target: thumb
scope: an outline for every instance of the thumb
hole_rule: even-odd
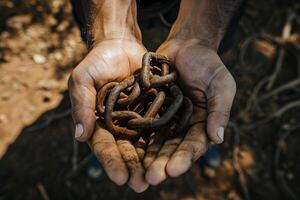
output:
[[[224,138],[224,130],[229,120],[231,108],[236,91],[236,84],[232,76],[226,68],[225,66],[222,66],[214,76],[212,79],[207,92],[207,104],[208,108],[207,127],[207,132],[209,137],[214,143],[219,144],[223,142]]]
[[[156,53],[166,56],[171,62],[173,62],[175,61],[175,57],[178,51],[181,47],[181,43],[175,40],[171,40],[173,41],[167,41],[162,44],[157,50]]]
[[[75,126],[75,138],[80,141],[87,141],[93,133],[95,125],[96,118],[95,114],[96,96],[96,90],[94,86],[94,82],[92,77],[87,73],[82,72],[79,68],[75,68],[70,77],[68,83],[69,93],[71,101],[72,107],[72,115]]]

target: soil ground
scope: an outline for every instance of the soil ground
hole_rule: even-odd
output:
[[[237,200],[242,199],[300,199],[300,193],[300,136],[299,132],[300,112],[299,104],[300,94],[300,36],[299,32],[300,22],[300,3],[292,0],[285,1],[273,0],[262,1],[254,0],[247,3],[245,12],[240,22],[234,47],[224,58],[229,69],[237,81],[238,89],[233,108],[230,125],[226,132],[226,142],[221,146],[222,158],[220,166],[215,169],[195,164],[191,170],[180,178],[166,180],[162,185],[150,188],[142,194],[137,194],[127,187],[117,187],[105,177],[98,181],[91,180],[87,175],[85,160],[91,155],[88,146],[82,143],[74,145],[72,133],[72,122],[70,114],[70,104],[67,92],[67,79],[74,66],[86,55],[86,50],[75,22],[72,16],[72,8],[67,0],[22,0],[0,0],[0,7],[0,200],[13,199],[182,199],[208,199],[212,200],[227,199]],[[158,17],[148,19],[141,19],[140,24],[143,31],[143,39],[148,49],[153,50],[167,37],[169,26]],[[174,17],[174,10],[166,14],[167,21]],[[73,171],[74,163],[79,163],[79,170]]]

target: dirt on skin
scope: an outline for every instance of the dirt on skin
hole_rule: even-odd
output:
[[[80,33],[72,16],[72,8],[67,0],[54,0],[50,1],[40,0],[0,0],[0,184],[0,200],[9,199],[179,199],[215,200],[224,199],[238,200],[243,199],[299,199],[300,178],[299,135],[300,108],[299,104],[300,94],[299,84],[300,74],[300,36],[299,31],[300,23],[299,16],[300,4],[296,1],[282,1],[270,0],[261,2],[257,0],[247,3],[244,15],[240,23],[233,50],[224,57],[225,63],[237,81],[238,89],[233,108],[230,126],[226,132],[226,140],[221,147],[222,157],[221,164],[215,169],[196,163],[188,173],[176,179],[169,179],[159,186],[151,187],[143,194],[135,194],[128,186],[119,187],[110,182],[106,175],[96,182],[88,177],[86,160],[90,154],[88,145],[81,143],[74,149],[72,121],[70,114],[70,103],[67,92],[67,78],[74,67],[86,54],[85,46],[81,40]],[[167,36],[169,28],[167,23],[162,21],[159,17],[140,21],[145,43],[150,50],[154,50]],[[276,68],[281,48],[285,49],[277,75],[273,76]],[[282,31],[288,26],[292,29],[283,45]],[[174,19],[174,9],[165,14],[166,21]],[[292,86],[277,90],[282,86],[294,80],[297,82]],[[79,163],[77,171],[71,171],[75,163]],[[270,79],[274,79],[274,84],[270,84]],[[290,24],[288,18],[293,18]]]

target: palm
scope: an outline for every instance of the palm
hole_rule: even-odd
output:
[[[143,55],[146,50],[142,45],[136,42],[120,40],[110,40],[102,42],[92,49],[83,61],[78,65],[74,71],[80,71],[81,75],[85,74],[93,79],[97,87],[102,87],[103,84],[116,80],[120,81],[131,75],[133,73],[140,68],[141,59]]]
[[[164,180],[167,176],[178,176],[188,170],[192,163],[202,155],[206,150],[209,142],[208,138],[215,143],[221,143],[223,139],[219,132],[226,126],[228,119],[231,105],[235,92],[235,83],[232,77],[216,53],[212,50],[193,41],[185,44],[182,44],[176,41],[167,41],[158,49],[158,53],[167,56],[176,67],[179,74],[179,82],[182,89],[185,93],[192,101],[194,105],[194,109],[190,124],[191,126],[187,133],[183,133],[180,137],[165,140],[163,143],[161,138],[148,147],[148,153],[145,158],[144,163],[147,168],[146,179],[152,184],[157,184]]]
[[[148,186],[144,178],[144,171],[135,148],[129,140],[115,140],[113,136],[98,123],[96,123],[95,108],[97,91],[105,84],[112,81],[120,81],[133,74],[136,70],[140,68],[142,57],[146,50],[141,44],[135,41],[121,40],[117,40],[104,41],[95,46],[86,57],[73,71],[69,81],[69,89],[72,105],[73,117],[76,125],[75,132],[75,137],[81,141],[90,141],[91,148],[101,163],[111,180],[120,185],[127,182],[135,191],[140,192],[145,190]]]

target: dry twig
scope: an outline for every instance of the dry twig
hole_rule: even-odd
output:
[[[274,112],[267,117],[255,123],[250,125],[250,126],[245,127],[245,129],[249,130],[254,128],[258,127],[258,126],[268,122],[283,115],[284,113],[293,108],[299,107],[300,105],[300,100],[296,100],[287,104],[280,109]]]
[[[296,79],[291,81],[287,83],[282,85],[268,93],[261,96],[257,101],[258,102],[260,102],[272,96],[284,91],[292,88],[300,84],[300,78],[298,78]]]
[[[44,200],[49,200],[49,197],[45,188],[41,183],[38,183],[37,186],[36,186],[41,195],[43,199]]]
[[[245,111],[248,111],[252,109],[253,105],[256,105],[255,99],[256,101],[258,94],[260,90],[265,84],[269,79],[269,77],[265,77],[265,78],[258,82],[254,88],[252,93],[250,97],[247,102]]]
[[[281,70],[283,62],[283,59],[285,55],[285,49],[282,47],[281,46],[278,54],[278,58],[276,62],[275,69],[271,76],[270,75],[270,79],[267,85],[267,89],[270,90],[273,86],[277,78],[277,77]],[[295,17],[295,15],[293,12],[289,12],[287,19],[282,31],[283,44],[286,42],[291,35],[292,27],[292,22]]]
[[[245,58],[247,50],[249,46],[252,42],[254,40],[259,36],[256,34],[254,34],[245,39],[240,48],[239,61],[241,65],[241,66],[245,66],[249,65],[245,62]]]
[[[242,189],[243,195],[246,200],[250,200],[249,190],[248,190],[246,178],[240,165],[238,159],[239,150],[240,136],[240,130],[237,124],[233,122],[231,122],[230,121],[229,126],[232,127],[234,133],[233,152],[233,166],[237,173],[238,173],[238,177],[240,185]]]

